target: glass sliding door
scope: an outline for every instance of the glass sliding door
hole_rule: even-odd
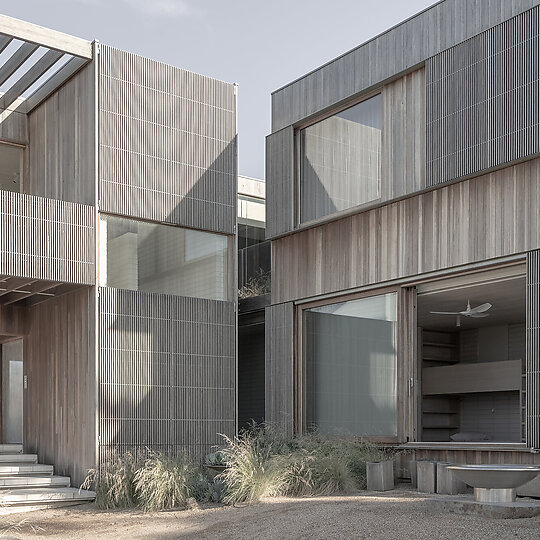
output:
[[[317,430],[323,434],[383,437],[396,437],[397,433],[397,309],[396,293],[392,293],[303,310],[304,419],[307,430]]]

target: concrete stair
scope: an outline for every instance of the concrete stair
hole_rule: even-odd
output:
[[[93,501],[95,497],[95,493],[91,491],[70,487],[70,477],[54,476],[53,466],[38,463],[37,454],[24,454],[22,445],[0,445],[0,508],[19,506],[57,506],[77,504]]]

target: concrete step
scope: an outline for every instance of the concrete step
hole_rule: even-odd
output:
[[[68,477],[44,475],[42,476],[21,476],[0,476],[0,492],[7,489],[9,490],[21,488],[40,487],[70,487],[70,478]]]
[[[21,444],[0,444],[0,455],[3,454],[15,454],[22,453],[23,451],[23,445]]]
[[[80,490],[76,488],[60,487],[58,488],[26,488],[0,491],[0,506],[27,505],[33,506],[37,505],[64,504],[74,504],[89,502],[95,500],[95,495],[94,491]]]
[[[33,454],[28,454],[17,453],[13,454],[0,454],[0,464],[5,463],[37,463],[37,455]]]
[[[17,476],[22,475],[26,476],[31,475],[31,476],[40,475],[53,475],[53,466],[34,463],[22,463],[0,463],[0,477],[7,476]]]

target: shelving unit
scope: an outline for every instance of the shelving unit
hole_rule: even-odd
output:
[[[421,416],[422,428],[422,440],[437,441],[448,441],[451,435],[459,430],[459,402],[456,397],[448,396],[422,396],[422,412]],[[458,360],[458,345],[456,333],[433,331],[423,329],[420,333],[421,341],[419,349],[421,353],[421,363],[422,369],[456,364]]]

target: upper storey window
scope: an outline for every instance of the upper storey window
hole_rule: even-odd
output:
[[[380,176],[382,125],[382,98],[379,94],[373,97],[335,114],[300,131],[300,222],[304,223],[348,209],[380,198]]]
[[[0,143],[0,190],[17,192],[21,192],[21,183],[23,164],[23,156],[24,150],[22,147],[4,143]]]

